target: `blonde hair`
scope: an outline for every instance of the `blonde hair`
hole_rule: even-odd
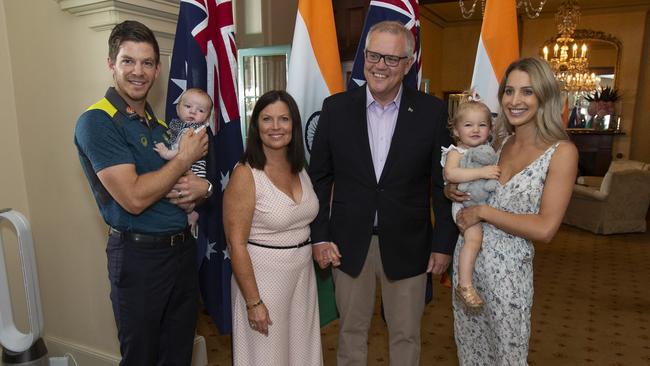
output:
[[[484,112],[486,117],[486,121],[487,121],[491,130],[493,126],[493,121],[491,112],[488,106],[479,100],[476,99],[475,93],[467,91],[462,94],[458,107],[454,116],[448,120],[448,124],[447,126],[453,139],[457,143],[459,142],[459,138],[454,135],[454,129],[457,123],[461,122],[465,113],[472,110],[476,110]]]
[[[535,122],[537,129],[538,136],[546,143],[553,143],[559,140],[568,140],[569,138],[562,124],[562,104],[559,84],[556,80],[548,63],[539,58],[530,57],[528,58],[522,58],[511,63],[504,74],[499,86],[498,93],[498,100],[501,103],[505,90],[508,77],[512,71],[517,70],[527,73],[530,78],[533,91],[538,100],[539,106]],[[514,132],[514,127],[510,124],[502,110],[497,117],[495,123],[496,146],[498,146],[503,139]]]
[[[193,93],[196,94],[200,95],[206,98],[210,103],[208,108],[209,110],[208,117],[210,116],[213,108],[213,101],[209,94],[205,91],[203,89],[197,88],[191,88],[182,92],[178,99],[177,108],[183,100],[185,96]]]

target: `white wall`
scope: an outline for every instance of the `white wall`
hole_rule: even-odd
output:
[[[9,50],[4,8],[0,6],[0,86],[0,108],[2,115],[0,123],[0,209],[12,208],[24,214],[29,218],[29,209],[23,167],[23,162],[20,152],[20,142],[14,97],[13,93],[14,85],[10,60],[8,56]],[[0,226],[0,231],[5,249],[4,254],[8,272],[12,274],[9,278],[15,320],[20,329],[25,331],[27,326],[26,317],[26,308],[20,273],[20,265],[15,232],[9,223],[5,221]]]
[[[88,360],[90,354],[95,361],[83,363],[93,365],[114,363],[119,354],[116,330],[110,303],[105,254],[106,227],[101,218],[80,166],[73,140],[74,126],[79,115],[90,105],[101,98],[111,83],[111,75],[106,65],[107,41],[112,25],[127,18],[136,18],[156,30],[162,50],[168,54],[161,59],[165,64],[152,96],[156,111],[162,119],[171,41],[168,28],[175,29],[175,15],[172,20],[148,18],[132,14],[119,15],[119,10],[87,15],[62,10],[63,1],[23,0],[0,2],[0,107],[2,111],[0,141],[0,207],[13,207],[28,215],[33,229],[44,315],[46,340],[52,354],[65,351],[81,354],[78,358]],[[178,1],[149,2],[154,6],[178,8]],[[20,278],[11,278],[12,288],[18,292],[22,287]],[[24,317],[24,306],[19,305],[17,315]]]
[[[27,193],[30,200],[30,213],[37,255],[46,334],[85,347],[112,354],[118,354],[114,321],[107,294],[109,289],[106,273],[106,261],[104,253],[105,229],[83,176],[72,140],[75,121],[79,114],[96,99],[100,98],[111,79],[105,65],[107,33],[91,31],[80,19],[61,11],[55,2],[10,1],[4,3],[9,40],[9,53],[12,65],[17,120]]]

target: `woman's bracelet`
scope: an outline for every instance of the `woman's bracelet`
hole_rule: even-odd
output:
[[[246,309],[249,310],[250,310],[258,306],[263,304],[263,302],[261,298],[256,301],[248,302],[246,304]]]

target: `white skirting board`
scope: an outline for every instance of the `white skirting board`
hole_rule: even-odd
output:
[[[44,339],[48,349],[48,357],[63,356],[69,353],[74,357],[77,362],[78,366],[119,366],[120,357],[102,352],[55,337],[46,336]],[[196,335],[194,340],[192,366],[207,366],[207,350],[204,336]],[[74,362],[69,362],[69,366],[74,366]]]

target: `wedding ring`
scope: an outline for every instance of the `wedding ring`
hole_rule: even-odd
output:
[[[183,195],[181,191],[178,192],[178,197],[179,199],[183,198]]]

